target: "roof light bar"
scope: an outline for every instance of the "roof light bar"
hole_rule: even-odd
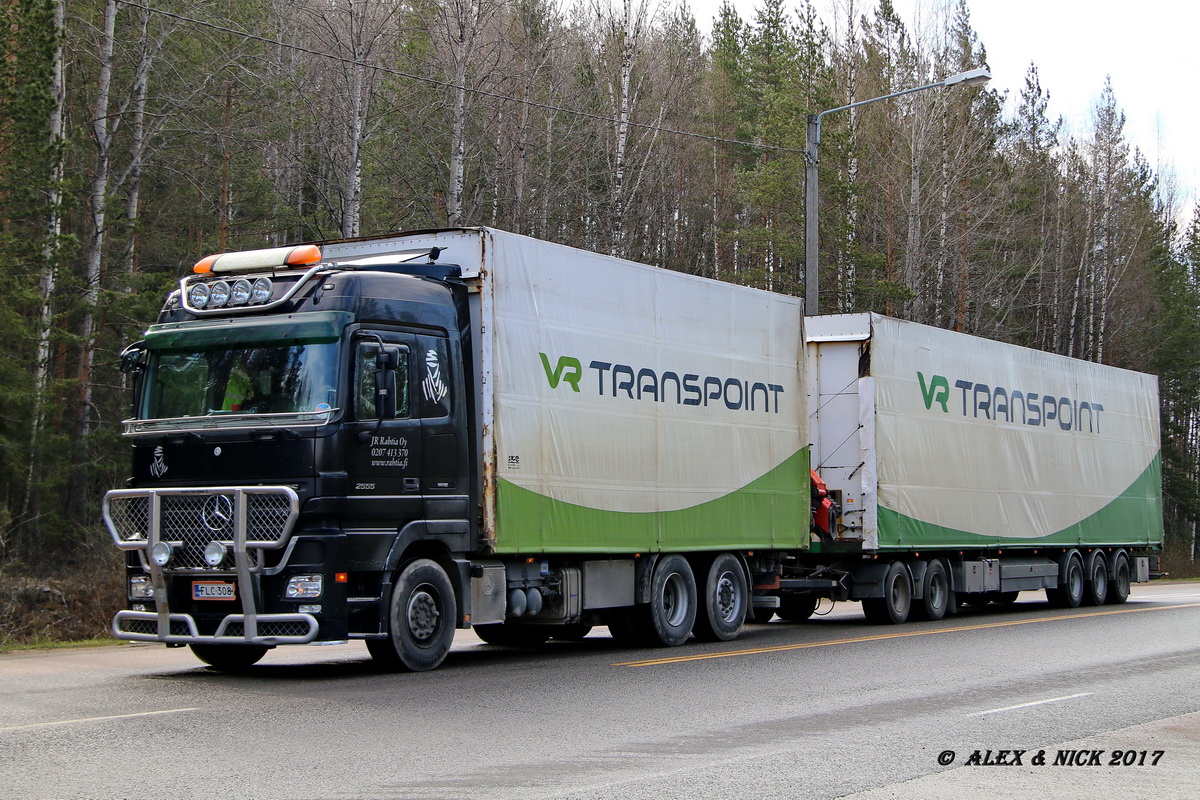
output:
[[[258,271],[290,267],[306,267],[320,263],[322,256],[320,248],[314,244],[228,253],[209,256],[196,263],[192,271],[199,274],[217,274]]]

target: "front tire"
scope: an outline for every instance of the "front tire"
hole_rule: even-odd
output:
[[[393,589],[389,612],[389,638],[385,640],[368,640],[368,649],[373,657],[387,667],[417,672],[432,670],[443,662],[452,644],[457,620],[457,607],[452,585],[444,569],[431,559],[419,559],[410,563],[401,570]]]
[[[229,645],[191,644],[190,649],[198,659],[215,668],[227,672],[240,672],[248,669],[262,659],[269,647],[261,645]]]
[[[737,637],[745,622],[750,602],[750,595],[748,582],[740,561],[730,553],[718,555],[707,571],[702,602],[697,603],[697,611],[693,631],[697,639],[704,641],[729,641]]]

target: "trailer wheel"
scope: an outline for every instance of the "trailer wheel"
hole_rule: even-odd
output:
[[[1089,577],[1086,582],[1084,602],[1091,606],[1100,606],[1106,603],[1108,591],[1108,572],[1105,558],[1102,553],[1097,552],[1093,555]]]
[[[536,647],[545,643],[553,633],[552,626],[532,625],[517,623],[505,623],[501,624],[486,624],[474,626],[472,629],[481,640],[488,644],[507,646],[526,647]]]
[[[691,633],[696,618],[697,602],[697,590],[694,574],[687,560],[679,554],[670,554],[662,557],[655,566],[651,586],[650,601],[643,609],[639,629],[643,643],[649,646],[675,646],[683,644]]]
[[[930,561],[923,580],[923,599],[912,608],[913,612],[918,618],[930,621],[942,620],[947,612],[950,596],[950,586],[948,573],[942,561],[935,559]]]
[[[374,658],[387,667],[414,671],[429,671],[440,665],[450,649],[457,620],[457,607],[452,585],[444,569],[431,559],[417,559],[403,568],[393,588],[389,617],[389,638],[385,640],[368,640],[368,650]]]
[[[269,647],[261,645],[190,644],[190,649],[198,659],[215,668],[227,672],[237,672],[245,670],[257,663],[268,651]]]
[[[705,641],[729,641],[737,637],[745,621],[750,601],[750,594],[747,578],[739,560],[731,554],[725,553],[716,557],[707,570],[702,601],[697,603],[695,622],[692,629],[698,640]]]
[[[883,584],[884,596],[879,598],[867,598],[862,601],[864,614],[870,622],[885,624],[901,624],[907,620],[912,607],[912,581],[910,572],[904,563],[898,561],[891,564],[885,576]]]
[[[1113,567],[1114,578],[1109,583],[1107,594],[1107,604],[1124,604],[1128,599],[1130,592],[1130,568],[1128,558],[1124,553],[1119,553]]]
[[[765,607],[753,607],[748,617],[748,621],[758,624],[765,624],[770,622],[774,617],[777,609]]]
[[[1063,608],[1077,608],[1082,603],[1084,594],[1084,573],[1082,561],[1077,552],[1072,552],[1067,559],[1063,583],[1056,587],[1046,589],[1047,598],[1052,606]]]
[[[792,622],[802,622],[808,620],[814,612],[821,598],[815,595],[809,594],[807,595],[798,595],[784,596],[780,598],[780,605],[776,612],[782,620]]]

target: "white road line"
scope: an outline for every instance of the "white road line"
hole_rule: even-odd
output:
[[[967,716],[981,716],[1042,705],[1090,696],[1094,693],[1089,692],[1031,702],[995,709],[974,713]]]
[[[6,727],[0,727],[1,732],[66,725],[79,723],[101,721],[128,719],[202,710],[197,708],[184,708],[118,715],[75,719],[52,722],[38,723]]]

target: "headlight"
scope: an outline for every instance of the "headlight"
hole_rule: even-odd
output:
[[[257,278],[252,285],[250,300],[251,304],[262,304],[268,302],[271,298],[273,291],[273,283],[267,278]]]
[[[243,279],[239,279],[232,284],[230,299],[230,305],[242,305],[247,303],[251,296],[252,290],[250,281]]]
[[[321,596],[323,589],[323,576],[319,574],[299,575],[291,577],[286,586],[285,595],[286,599],[315,599]]]
[[[211,285],[209,302],[212,307],[222,307],[226,305],[230,298],[230,285],[225,281],[217,281]]]
[[[196,283],[191,286],[188,292],[189,303],[193,307],[198,309],[203,308],[208,304],[210,297],[210,290],[206,283]]]
[[[164,566],[168,564],[172,556],[172,549],[170,545],[164,542],[159,541],[151,548],[150,555],[152,561],[159,566]]]
[[[152,599],[154,596],[154,590],[149,576],[143,575],[138,575],[129,577],[128,586],[128,595],[131,600],[139,600]]]

